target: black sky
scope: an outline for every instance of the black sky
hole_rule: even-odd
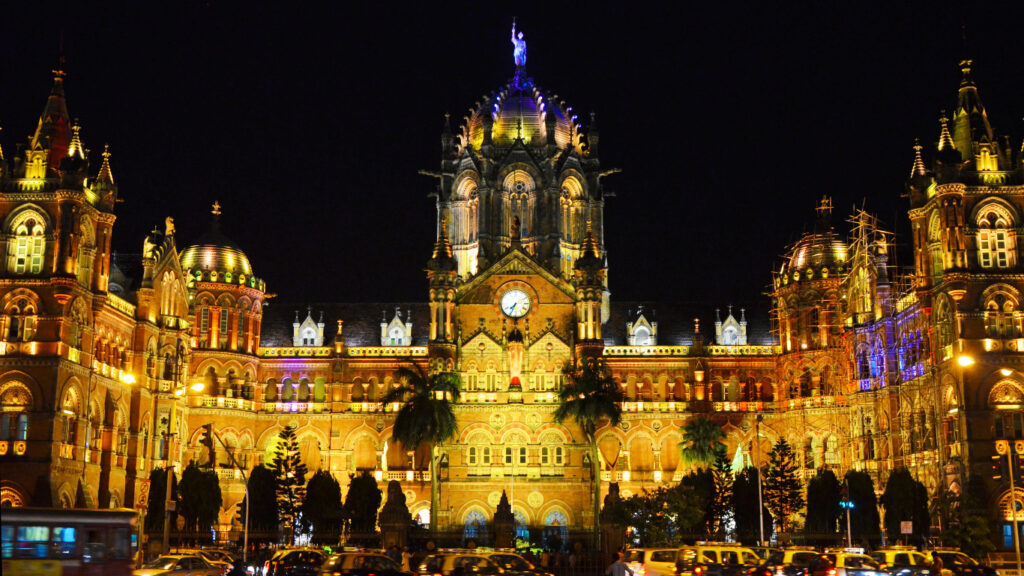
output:
[[[814,204],[824,193],[834,198],[840,225],[854,203],[876,213],[888,224],[904,227],[906,204],[900,197],[911,162],[912,139],[937,140],[939,110],[953,107],[959,80],[958,61],[965,53],[975,59],[975,79],[997,132],[1024,137],[1024,65],[1021,34],[1024,2],[851,2],[714,2],[665,5],[633,3],[407,3],[189,2],[177,3],[10,3],[0,12],[0,138],[8,158],[34,127],[50,87],[50,74],[63,44],[68,102],[96,166],[103,143],[110,142],[114,174],[125,202],[119,207],[114,239],[119,252],[139,252],[145,232],[173,214],[181,248],[206,229],[210,202],[221,201],[223,230],[243,247],[270,291],[289,301],[424,300],[426,291],[423,270],[434,237],[433,181],[416,173],[438,166],[443,113],[460,118],[475,101],[507,80],[513,72],[509,27],[515,15],[528,41],[528,72],[543,88],[554,90],[578,111],[598,113],[603,165],[624,170],[605,182],[617,195],[606,203],[606,233],[614,300],[708,301],[720,305],[759,297],[786,246],[812,225]],[[967,24],[966,50],[960,26]]]

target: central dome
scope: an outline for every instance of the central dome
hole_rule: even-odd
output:
[[[789,280],[810,279],[816,277],[826,278],[830,275],[834,276],[847,268],[847,245],[832,229],[805,234],[793,247],[780,270],[780,274],[785,282]]]
[[[571,106],[567,106],[564,101],[559,101],[557,96],[543,91],[529,78],[517,77],[498,90],[484,97],[483,103],[478,102],[470,111],[463,128],[463,142],[471,145],[478,150],[484,145],[486,129],[490,124],[492,144],[499,147],[510,147],[520,136],[526,146],[543,146],[549,142],[549,132],[553,131],[555,145],[560,149],[579,144],[580,127]]]

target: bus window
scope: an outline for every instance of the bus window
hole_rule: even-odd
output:
[[[105,543],[106,530],[102,529],[87,529],[87,537],[83,552],[83,559],[85,563],[94,562],[100,562],[105,560],[106,554],[106,541]]]
[[[15,558],[47,558],[47,548],[49,541],[49,529],[45,526],[19,526],[17,532],[18,543],[15,553]]]
[[[132,539],[135,535],[134,530],[129,537],[128,528],[116,528],[111,531],[111,541],[112,545],[110,550],[111,554],[111,559],[116,560],[130,560],[132,555],[131,548]]]
[[[0,529],[0,534],[2,534],[2,548],[0,548],[0,555],[3,558],[13,558],[14,532],[14,526],[4,524]]]
[[[51,557],[58,558],[63,558],[75,556],[76,528],[72,527],[53,527],[51,531],[52,537]]]

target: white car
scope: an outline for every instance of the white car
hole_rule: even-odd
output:
[[[676,560],[678,548],[639,548],[629,549],[624,552],[622,561],[632,569],[635,576],[674,576],[676,569]]]

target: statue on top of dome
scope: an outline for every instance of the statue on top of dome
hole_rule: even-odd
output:
[[[527,56],[527,49],[526,42],[523,38],[523,33],[519,32],[517,36],[515,20],[513,20],[511,41],[514,45],[514,49],[513,53],[516,66],[519,67],[525,67]]]

